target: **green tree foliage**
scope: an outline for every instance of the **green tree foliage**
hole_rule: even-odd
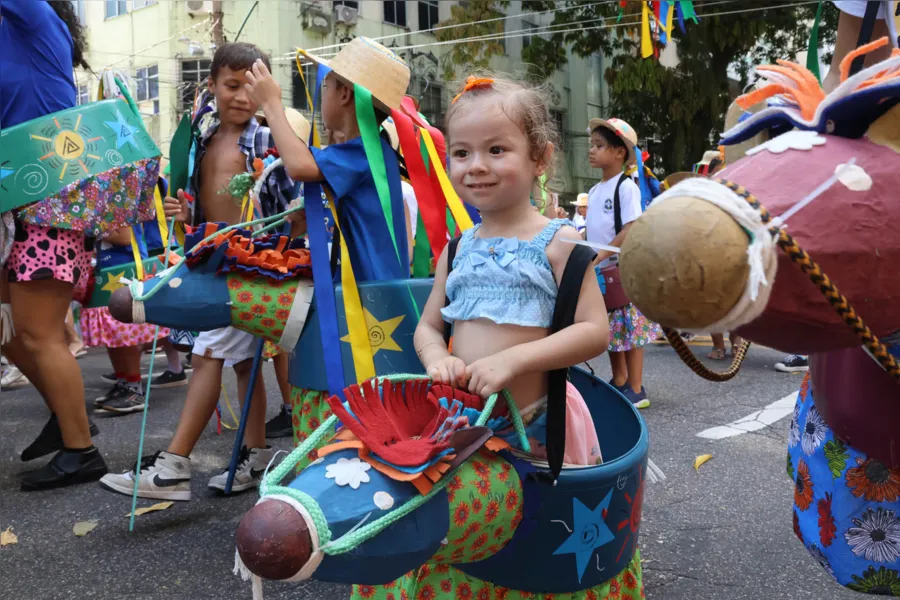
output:
[[[780,0],[728,1],[694,1],[700,23],[686,22],[686,34],[682,34],[676,23],[673,28],[680,62],[675,69],[664,68],[655,58],[642,59],[640,55],[640,24],[641,2],[631,1],[625,6],[623,18],[618,24],[619,2],[527,1],[523,3],[523,12],[555,9],[553,27],[547,39],[532,37],[532,44],[524,49],[522,59],[530,65],[530,73],[537,80],[546,78],[567,61],[567,51],[585,57],[599,52],[613,58],[604,75],[610,86],[610,103],[607,114],[627,120],[642,136],[656,138],[662,142],[650,148],[653,155],[652,166],[667,173],[688,169],[705,151],[715,146],[722,129],[726,110],[733,96],[747,84],[753,67],[783,58],[792,58],[806,48],[817,5],[792,6]],[[838,16],[838,10],[826,2],[818,39],[822,47],[834,42]],[[731,82],[729,75],[738,78],[736,84]]]
[[[499,36],[505,32],[506,20],[491,20],[502,16],[501,11],[509,6],[509,0],[471,0],[467,3],[451,6],[451,19],[440,23],[438,27],[454,26],[450,28],[438,29],[435,34],[439,42],[445,42],[489,36]],[[443,57],[444,81],[454,81],[457,77],[457,70],[470,71],[487,68],[492,56],[504,54],[505,49],[501,38],[491,39],[448,44],[449,50]]]

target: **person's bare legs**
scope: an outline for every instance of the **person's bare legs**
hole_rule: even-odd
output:
[[[79,336],[74,325],[74,315],[70,302],[65,322],[65,334],[66,342],[72,354],[76,354],[84,348],[82,339]]]
[[[169,453],[189,457],[207,424],[215,411],[215,407],[220,396],[224,360],[209,358],[197,354],[193,360],[193,374],[189,384],[185,403],[174,435],[167,449]]]
[[[726,352],[724,338],[724,334],[720,333],[712,333],[711,336],[713,344],[713,350],[708,354],[708,358],[715,360],[725,360]]]
[[[49,408],[58,418],[65,448],[84,449],[92,446],[88,420],[84,399],[84,387],[80,369],[66,342],[65,329],[65,319],[70,304],[73,287],[71,283],[55,280],[44,280],[12,283],[8,284],[8,295],[12,309],[16,332],[16,337],[5,346],[4,352],[40,391]]]
[[[623,353],[625,362],[627,366],[627,379],[628,383],[634,392],[640,393],[643,387],[642,379],[643,377],[643,366],[644,352],[643,348],[637,348]]]
[[[733,333],[729,333],[729,337],[732,351],[732,355],[736,353],[738,347],[742,344],[744,340],[740,336]]]
[[[262,374],[260,373],[257,378],[256,384],[253,391],[253,395],[246,425],[243,443],[247,448],[267,448],[265,433],[265,420],[267,399]],[[242,407],[246,397],[249,384],[253,360],[249,359],[234,365],[237,381],[237,388]]]
[[[283,352],[272,358],[277,382],[281,393],[283,405],[290,410],[291,406],[291,390],[292,386],[289,382],[289,353]]]
[[[834,53],[828,73],[823,82],[823,88],[827,93],[833,91],[840,83],[840,64],[844,57],[856,48],[863,19],[841,11],[838,27]],[[889,57],[891,52],[892,44],[888,45],[868,54],[865,60],[865,67],[870,66]],[[874,27],[872,36],[870,41],[874,41],[882,37],[889,35],[885,21],[881,19],[877,19]]]
[[[613,384],[618,387],[622,387],[628,382],[629,374],[626,359],[626,353],[622,352],[613,352],[611,351],[608,353],[610,361],[613,377]]]

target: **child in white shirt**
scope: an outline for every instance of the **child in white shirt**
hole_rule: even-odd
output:
[[[603,170],[603,179],[590,190],[586,220],[586,240],[617,247],[622,245],[632,222],[640,216],[642,209],[640,190],[631,178],[624,175],[624,165],[635,162],[636,133],[626,122],[616,119],[592,119],[590,123],[591,137],[589,160],[592,167]],[[643,364],[643,347],[659,337],[661,330],[630,303],[622,307],[608,312],[610,327],[609,353],[613,376],[611,383],[638,408],[649,408],[650,402],[642,382]],[[612,252],[600,251],[595,264],[602,268],[615,263],[617,259]]]

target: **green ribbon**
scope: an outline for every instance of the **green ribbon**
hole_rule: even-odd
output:
[[[389,182],[387,176],[385,161],[371,94],[368,90],[355,83],[355,101],[358,123],[365,151],[390,235],[398,259],[401,265],[407,260],[400,257],[395,235]]]
[[[693,5],[693,1],[685,0],[681,2],[683,14],[685,20],[692,19],[694,23],[698,23],[699,21],[697,16]]]
[[[821,76],[819,66],[819,57],[818,53],[819,43],[819,29],[824,5],[824,1],[820,1],[818,5],[816,16],[810,35],[807,56],[807,62],[806,66],[809,71],[814,74],[818,82],[821,84]]]
[[[417,218],[417,227],[415,237],[415,246],[413,258],[413,272],[412,274],[414,278],[427,278],[431,276],[430,269],[430,261],[431,255],[429,238],[420,212]]]

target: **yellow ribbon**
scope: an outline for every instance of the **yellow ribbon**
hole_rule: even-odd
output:
[[[460,230],[464,231],[474,226],[472,220],[452,186],[443,167],[443,164],[438,154],[432,138],[426,129],[420,128],[420,132],[425,143],[430,158],[430,162],[436,173],[443,192],[449,207],[456,223]]]
[[[163,202],[158,184],[154,190],[154,201],[160,234],[160,238],[168,248],[169,236],[168,225],[166,219],[163,206]]]
[[[303,84],[309,107],[313,107],[313,102],[308,85],[303,74],[303,69],[300,62],[301,53],[306,54],[303,50],[298,50],[295,59],[299,75]],[[312,146],[319,148],[320,144],[319,134],[315,124],[311,124],[311,134]]]
[[[641,50],[643,58],[647,58],[653,55],[653,45],[651,37],[649,19],[650,14],[648,5],[646,2],[642,2],[641,37]]]
[[[353,271],[345,238],[341,233],[341,229],[337,217],[337,212],[334,201],[330,193],[326,191],[329,207],[334,217],[334,222],[340,240],[341,260],[341,280],[343,291],[345,313],[357,384],[376,377],[373,354],[369,341],[368,328],[365,320],[358,288]]]
[[[135,228],[131,227],[131,238],[130,242],[134,260],[137,279],[140,281],[144,281],[145,275],[143,265],[143,260],[141,256],[134,229]]]

